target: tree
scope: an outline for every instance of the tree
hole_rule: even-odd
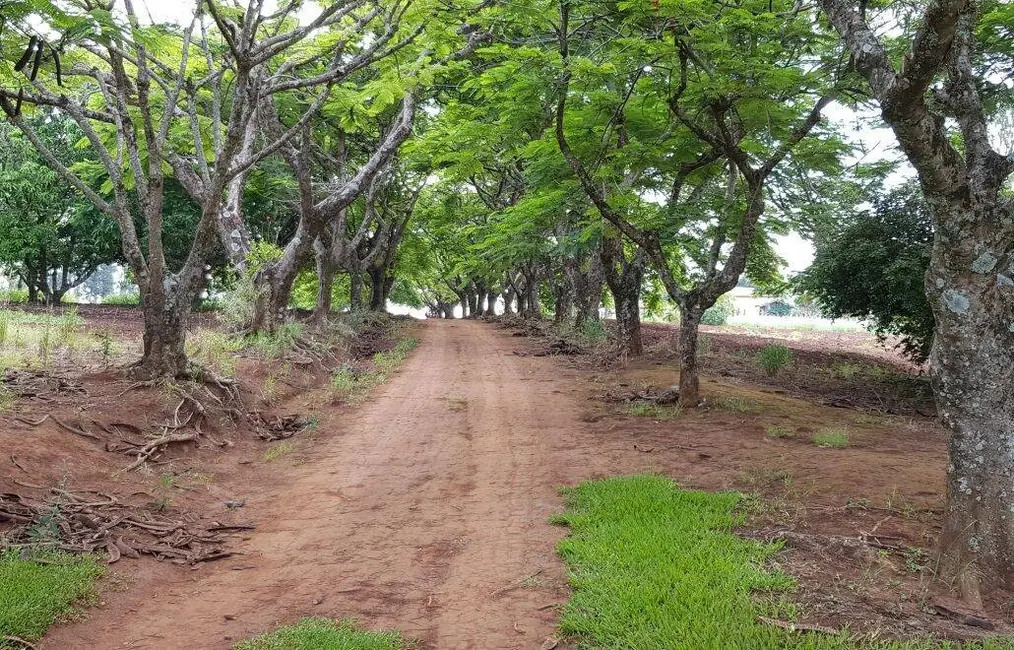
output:
[[[83,193],[97,209],[117,221],[123,256],[138,285],[144,317],[144,354],[132,372],[143,378],[193,375],[184,348],[187,317],[205,282],[205,266],[213,252],[227,186],[249,168],[281,146],[298,128],[254,153],[244,140],[258,93],[282,88],[262,88],[252,70],[298,43],[309,33],[339,19],[345,4],[330,5],[312,22],[285,30],[287,14],[299,3],[289,2],[277,14],[267,17],[261,13],[262,3],[252,3],[247,9],[229,8],[228,14],[240,21],[220,17],[213,1],[199,3],[193,19],[186,28],[141,25],[131,0],[124,0],[121,14],[111,5],[90,4],[40,5],[40,11],[13,16],[6,25],[28,39],[22,60],[31,65],[4,69],[0,78],[0,107],[10,122],[20,129],[49,165],[66,181]],[[85,169],[68,167],[46,144],[22,111],[27,107],[51,107],[70,117],[83,133],[98,164]],[[172,268],[167,258],[163,212],[166,182],[174,175],[199,206],[200,218],[190,235],[185,259],[179,268]],[[226,82],[233,90],[227,118],[216,112],[209,126],[196,117],[200,98],[208,95],[220,100]],[[209,10],[229,51],[221,58],[230,62],[215,68],[203,10]],[[99,174],[107,179],[98,192],[85,179]],[[212,99],[212,109],[222,105]]]
[[[0,154],[0,263],[8,273],[20,279],[28,288],[30,302],[58,304],[68,291],[84,283],[99,266],[118,260],[118,240],[115,223],[94,209],[75,188],[64,183],[46,164],[31,144],[9,126],[0,125],[0,135],[5,143]],[[70,165],[83,159],[81,152],[74,151],[73,145],[81,136],[70,121],[56,116],[45,116],[34,121],[33,127],[64,164]]]
[[[917,186],[908,185],[895,189],[876,200],[872,209],[841,220],[825,233],[819,233],[815,241],[815,256],[811,266],[795,280],[797,287],[817,300],[823,314],[832,318],[852,317],[868,320],[879,337],[898,336],[903,351],[916,362],[924,362],[929,356],[934,330],[934,319],[924,288],[924,279],[929,262],[933,236],[931,218]]]
[[[560,150],[600,215],[619,233],[636,243],[681,311],[679,403],[692,407],[699,402],[697,335],[703,313],[736,284],[750,264],[751,254],[771,251],[766,231],[777,231],[778,223],[762,221],[776,168],[784,164],[832,166],[843,146],[828,132],[821,147],[805,141],[819,123],[822,110],[831,102],[839,62],[812,42],[809,22],[787,3],[755,2],[731,8],[719,3],[690,7],[635,3],[616,13],[583,6],[572,24],[571,12],[579,7],[565,0],[560,5],[559,47],[562,70],[554,133]],[[755,259],[777,263],[776,255],[753,255]],[[571,52],[571,38],[580,35],[578,51]],[[755,262],[753,271],[771,272]]]
[[[1014,169],[1014,152],[998,152],[990,141],[990,112],[1012,105],[1012,92],[1002,81],[1014,69],[1010,35],[1014,9],[1009,3],[936,0],[887,10],[900,12],[911,29],[902,35],[877,33],[875,17],[864,3],[858,11],[846,0],[818,0],[819,6],[851,56],[857,70],[916,172],[933,222],[934,238],[924,287],[937,324],[930,357],[934,391],[941,420],[950,430],[946,519],[941,541],[942,575],[955,578],[963,599],[979,606],[982,586],[1014,586],[1014,518],[1009,508],[1014,492],[1014,402],[1011,398],[1014,351],[1014,201],[1008,181]],[[900,38],[905,51],[901,61],[894,55]]]

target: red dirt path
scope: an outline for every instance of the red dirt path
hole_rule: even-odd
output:
[[[275,480],[252,490],[242,514],[259,525],[257,531],[233,549],[243,554],[190,572],[159,565],[118,593],[106,593],[104,609],[91,609],[84,620],[52,630],[45,648],[228,648],[233,642],[308,615],[358,618],[372,628],[397,628],[426,648],[534,648],[554,632],[555,611],[544,606],[565,600],[562,565],[554,554],[554,544],[564,531],[548,525],[548,518],[562,507],[555,488],[594,473],[594,455],[576,454],[580,462],[563,462],[556,448],[584,427],[567,382],[554,380],[550,361],[523,359],[511,354],[515,342],[476,322],[428,322],[420,348],[406,363],[401,372],[344,422],[334,410],[320,421],[321,441],[309,449],[308,461]]]

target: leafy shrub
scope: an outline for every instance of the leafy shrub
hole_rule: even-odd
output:
[[[0,303],[15,304],[24,304],[28,302],[28,293],[27,289],[12,289],[8,290],[0,291]]]
[[[131,293],[124,293],[112,294],[103,298],[101,304],[105,305],[124,306],[136,306],[140,304],[140,297],[138,293],[129,292]]]
[[[763,347],[758,353],[758,363],[768,376],[774,377],[783,369],[792,363],[794,356],[792,351],[786,346],[778,344],[770,344]]]
[[[734,299],[727,294],[720,297],[713,306],[705,311],[702,317],[701,323],[705,325],[725,325],[729,317],[735,313]]]

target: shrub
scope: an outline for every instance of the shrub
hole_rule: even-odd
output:
[[[783,369],[792,363],[794,356],[792,351],[786,346],[778,344],[770,344],[765,346],[758,352],[758,362],[768,376],[774,377]]]
[[[735,313],[734,299],[727,294],[720,297],[713,306],[705,311],[702,317],[701,323],[705,325],[725,325],[729,317]]]
[[[0,303],[15,304],[24,304],[28,302],[28,291],[25,289],[12,289],[8,290],[0,291]]]
[[[770,425],[765,427],[765,434],[769,437],[775,438],[792,437],[794,434],[794,430],[790,427],[783,425],[779,425]]]

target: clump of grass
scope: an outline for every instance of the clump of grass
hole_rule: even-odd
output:
[[[765,427],[765,435],[772,438],[781,438],[794,436],[795,432],[793,428],[784,425],[774,424]]]
[[[12,635],[29,641],[40,639],[50,625],[71,613],[75,604],[89,601],[94,598],[94,582],[104,571],[91,555],[72,556],[60,553],[47,553],[25,558],[13,550],[0,552],[0,635]]]
[[[849,444],[848,430],[844,427],[827,427],[817,431],[813,434],[813,441],[816,446],[827,448],[846,448]]]
[[[880,428],[885,428],[890,427],[893,423],[889,418],[867,413],[863,413],[855,417],[856,424],[863,426],[868,426]]]
[[[790,348],[784,345],[776,344],[769,344],[760,349],[757,355],[758,363],[768,376],[773,377],[793,362],[794,356]]]
[[[669,406],[650,403],[639,403],[628,405],[626,411],[628,414],[640,417],[647,417],[662,421],[674,420],[680,417],[682,410],[679,406]]]
[[[101,304],[105,305],[124,306],[136,306],[140,304],[140,298],[139,293],[129,292],[127,293],[119,293],[106,296],[102,299]]]
[[[390,631],[377,632],[361,630],[354,620],[335,620],[323,618],[305,618],[295,625],[283,627],[254,639],[241,642],[233,646],[233,650],[400,650],[405,647],[401,633]]]
[[[836,362],[827,370],[831,377],[844,380],[851,380],[861,375],[865,370],[863,366],[859,364],[848,362]]]
[[[357,380],[354,368],[343,365],[332,372],[330,384],[330,390],[333,402],[348,401],[357,390]]]
[[[418,344],[418,339],[410,337],[400,339],[393,349],[376,353],[373,358],[373,364],[381,373],[389,373],[403,363],[407,356]]]
[[[738,396],[724,396],[717,399],[716,403],[718,407],[726,410],[743,413],[750,413],[757,410],[757,405],[751,400]]]
[[[275,358],[279,357],[292,348],[303,333],[303,325],[298,323],[285,323],[272,333],[258,333],[248,337],[248,346],[267,358]]]
[[[242,349],[244,344],[242,340],[218,331],[202,329],[187,339],[188,355],[201,365],[221,376],[230,377],[236,376],[236,361],[232,353]]]
[[[280,442],[270,446],[266,451],[264,455],[264,460],[267,462],[272,462],[292,452],[295,448],[291,442]]]

